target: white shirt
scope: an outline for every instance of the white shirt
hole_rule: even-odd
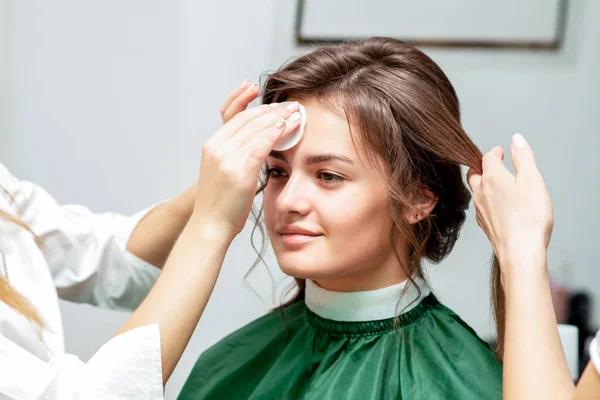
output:
[[[13,199],[0,191],[0,209],[16,216],[31,228],[43,241],[41,248],[29,232],[0,218],[0,271],[14,289],[27,298],[45,322],[47,329],[40,333],[35,325],[0,301],[0,399],[163,399],[159,328],[156,324],[138,328],[110,340],[86,364],[75,356],[65,353],[63,331],[58,298],[114,309],[132,310],[139,305],[155,282],[161,271],[126,251],[126,245],[133,230],[149,209],[131,217],[112,214],[93,214],[86,208],[79,206],[61,206],[43,189],[32,183],[18,180],[0,163],[0,185],[10,193]]]

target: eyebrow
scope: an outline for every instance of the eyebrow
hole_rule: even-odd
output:
[[[355,163],[349,158],[340,154],[330,153],[322,153],[324,154],[319,154],[307,156],[305,160],[305,164],[312,165],[327,162],[334,161],[338,161],[352,165]],[[276,151],[272,151],[268,156],[287,162],[287,160],[282,152]]]

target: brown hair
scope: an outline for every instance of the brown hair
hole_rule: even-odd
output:
[[[0,273],[0,301],[4,303],[35,324],[40,329],[45,328],[44,322],[37,311],[24,296],[19,293],[10,285],[8,276],[2,276]],[[29,227],[25,223],[15,216],[5,211],[0,210],[0,219],[14,224],[30,232],[34,237],[37,243],[41,245],[41,239],[33,233]],[[2,266],[6,271],[6,261],[3,253],[0,252]],[[4,192],[11,200],[13,200],[11,195],[7,190],[0,186],[0,191]]]
[[[481,172],[482,153],[461,126],[459,101],[455,91],[447,76],[433,60],[412,45],[391,38],[373,38],[368,40],[321,47],[288,63],[267,77],[263,89],[263,104],[289,100],[315,99],[334,112],[342,112],[354,129],[353,138],[373,165],[386,175],[388,181],[390,211],[394,225],[390,239],[397,256],[398,234],[404,235],[409,245],[409,265],[402,266],[409,277],[424,275],[421,262],[424,257],[434,263],[442,261],[452,250],[465,219],[471,196],[462,178],[460,166],[464,165]],[[410,225],[402,218],[404,207],[412,207],[414,197],[425,188],[438,197],[438,202],[430,215],[415,225]],[[503,343],[504,319],[504,301],[497,260],[494,256],[492,271],[492,300],[498,335],[497,355],[501,358]],[[292,302],[304,299],[305,281],[297,278],[298,292]],[[264,178],[258,192],[263,190],[267,182]]]

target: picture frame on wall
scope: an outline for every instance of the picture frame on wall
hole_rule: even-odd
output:
[[[569,0],[498,0],[492,1],[470,0],[315,0],[297,0],[296,27],[296,43],[301,44],[313,44],[335,43],[377,36],[388,36],[410,42],[418,46],[455,47],[510,48],[558,50],[563,42]]]

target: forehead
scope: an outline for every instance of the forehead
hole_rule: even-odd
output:
[[[357,151],[352,140],[350,127],[347,120],[343,115],[343,110],[335,112],[324,106],[318,101],[314,99],[300,101],[305,108],[307,115],[307,119],[303,136],[298,145],[283,154],[288,158],[293,157],[295,155],[307,155],[319,153],[330,152],[341,153],[355,160],[358,158]]]

